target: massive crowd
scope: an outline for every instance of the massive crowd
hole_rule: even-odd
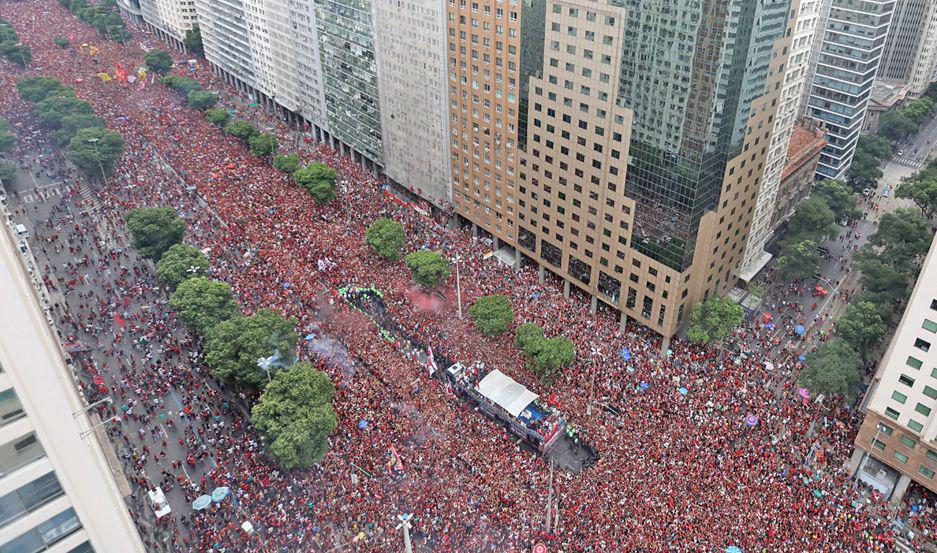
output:
[[[24,71],[5,64],[0,72],[4,90],[15,90],[15,80],[26,73],[54,76],[72,87],[127,141],[125,153],[108,184],[83,185],[48,144],[26,105],[14,94],[0,95],[0,113],[15,123],[21,159],[44,158],[29,167],[67,180],[68,191],[47,221],[37,221],[36,241],[44,255],[69,250],[75,261],[45,265],[45,285],[66,299],[54,309],[67,343],[98,347],[96,354],[75,354],[85,371],[88,397],[115,394],[113,410],[123,421],[110,430],[137,494],[157,484],[190,500],[221,485],[234,489],[230,498],[200,512],[177,509],[150,546],[196,551],[327,550],[353,540],[355,549],[391,550],[397,547],[396,514],[412,511],[417,546],[456,551],[526,549],[539,540],[564,551],[713,551],[735,546],[747,551],[885,551],[894,540],[885,506],[849,480],[845,467],[858,420],[850,410],[803,401],[792,381],[768,366],[791,368],[792,359],[766,359],[758,348],[745,357],[676,341],[662,354],[660,339],[634,325],[621,333],[613,313],[589,314],[587,301],[564,297],[554,282],[539,283],[535,269],[512,270],[484,257],[490,246],[388,198],[378,177],[326,146],[312,144],[261,107],[248,105],[204,64],[177,68],[220,94],[227,107],[277,133],[282,147],[295,148],[305,161],[324,161],[338,170],[343,183],[336,201],[321,207],[283,175],[183,104],[179,94],[147,78],[131,83],[99,80],[97,72],[142,65],[143,45],[159,46],[155,37],[139,30],[126,46],[105,41],[52,0],[5,4],[4,14],[32,49],[34,62]],[[323,339],[299,345],[302,354],[334,376],[339,423],[329,453],[319,465],[307,471],[280,471],[267,457],[241,406],[248,399],[222,387],[202,365],[196,342],[174,318],[149,269],[130,248],[120,220],[126,209],[170,204],[187,219],[187,241],[209,252],[212,276],[230,282],[245,312],[269,306],[298,319],[300,336],[312,331]],[[382,289],[391,315],[414,337],[452,360],[482,361],[553,397],[601,455],[596,464],[579,474],[557,473],[558,522],[548,528],[543,518],[551,471],[544,460],[516,446],[501,428],[454,397],[407,356],[379,338],[371,320],[335,298],[335,289],[350,282]],[[454,292],[433,308],[414,299],[411,276],[402,263],[381,260],[364,243],[365,228],[382,214],[405,223],[409,250],[424,247],[460,255],[463,302],[485,294],[508,292],[519,321],[540,323],[549,335],[565,335],[577,344],[578,359],[549,390],[541,390],[508,337],[488,339],[455,315]],[[94,57],[53,45],[59,36],[99,47]],[[934,533],[933,506],[915,513],[918,526]],[[401,454],[402,472],[387,468],[391,447]],[[762,331],[753,325],[738,332],[740,343]],[[33,219],[39,208],[26,205],[17,215]],[[244,519],[255,525],[253,536],[240,529]],[[106,392],[92,381],[103,377]],[[598,408],[610,404],[619,415]],[[597,408],[587,414],[592,395]]]

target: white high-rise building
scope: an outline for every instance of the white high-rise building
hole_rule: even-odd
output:
[[[121,470],[116,456],[106,457],[105,450],[110,447],[98,421],[89,417],[77,392],[77,384],[65,360],[65,353],[50,328],[8,226],[0,228],[0,395],[0,552],[107,552],[136,553],[144,549],[112,470]]]
[[[919,97],[931,82],[937,69],[937,0],[897,0],[893,20],[891,24],[878,77],[908,84],[908,92],[913,97]]]
[[[797,118],[810,60],[810,55],[820,13],[820,0],[793,0],[790,7],[791,15],[788,21],[790,45],[787,51],[787,61],[779,104],[768,153],[767,166],[756,201],[754,214],[743,260],[738,272],[740,279],[747,281],[754,277],[771,258],[771,254],[764,250],[775,229],[773,214],[781,177],[787,158],[789,142]]]
[[[895,5],[895,0],[832,0],[827,21],[822,31],[819,54],[806,108],[806,114],[823,122],[827,131],[827,145],[820,157],[817,173],[819,178],[841,178],[851,163],[868,104],[873,82],[877,74]]]
[[[140,9],[143,21],[156,31],[163,39],[174,43],[177,48],[183,49],[183,41],[186,34],[197,23],[195,0],[139,0]]]

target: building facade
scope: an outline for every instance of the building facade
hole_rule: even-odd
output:
[[[88,416],[60,344],[50,328],[8,226],[0,228],[0,330],[0,551],[143,552],[144,548],[124,501],[129,488],[124,480],[124,492],[118,487],[113,470],[120,472],[120,465],[111,449],[111,463],[105,453],[110,446],[104,433],[93,429],[98,422]]]
[[[896,502],[902,497],[911,481],[915,481],[933,492],[937,492],[937,388],[937,287],[937,240],[935,240],[926,258],[899,325],[879,366],[864,402],[865,418],[855,441],[856,449],[853,455],[851,467],[857,478],[876,488]]]
[[[783,84],[769,149],[767,167],[759,189],[752,222],[742,262],[737,273],[741,280],[748,282],[768,263],[772,256],[765,248],[776,228],[772,215],[777,209],[777,201],[783,172],[787,162],[789,147],[800,107],[801,98],[807,77],[810,57],[820,13],[820,0],[792,0],[787,32],[790,37],[790,45],[786,50],[782,49],[779,55],[786,59]]]
[[[828,143],[821,155],[817,172],[818,178],[841,178],[850,164],[855,150],[874,80],[878,71],[895,5],[895,0],[832,0],[829,13],[820,43],[820,50],[806,108],[806,114],[825,123]]]
[[[879,77],[907,84],[912,98],[920,97],[934,77],[937,68],[937,0],[896,0],[894,14],[882,58]]]
[[[772,232],[789,219],[798,203],[808,196],[815,179],[816,169],[821,151],[826,144],[824,129],[814,120],[807,118],[800,118],[794,127],[790,140],[785,164],[774,204],[774,212],[770,215]]]
[[[139,0],[139,7],[143,22],[168,42],[172,43],[177,49],[184,50],[183,42],[187,32],[197,24],[195,0]]]

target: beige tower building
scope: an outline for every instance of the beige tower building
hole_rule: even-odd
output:
[[[937,260],[937,240],[935,240],[926,258],[900,323],[879,366],[865,399],[866,417],[855,440],[856,447],[851,466],[857,478],[876,488],[896,502],[902,497],[911,481],[916,481],[933,492],[937,492],[937,369]]]

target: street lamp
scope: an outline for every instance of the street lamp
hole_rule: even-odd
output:
[[[398,515],[397,517],[401,522],[396,527],[397,530],[403,528],[405,553],[412,553],[412,548],[409,531],[412,526],[410,522],[414,514],[406,514]]]
[[[458,316],[460,320],[463,318],[462,311],[461,289],[460,282],[460,268],[459,263],[460,259],[460,255],[457,253],[455,256],[456,271],[457,287],[457,296]]]
[[[587,415],[591,415],[593,399],[594,399],[595,364],[596,357],[601,355],[601,348],[597,347],[591,347],[591,360],[590,365],[591,369],[590,390],[590,394],[587,406]]]
[[[87,141],[92,144],[98,163],[105,185],[108,184],[106,175],[100,157],[99,151],[96,144],[100,140],[97,138],[88,138]]]
[[[273,353],[275,354],[266,358],[262,357],[257,359],[257,364],[259,368],[263,369],[268,377],[268,383],[272,381],[270,371],[270,367],[275,361],[277,357],[277,353]]]

